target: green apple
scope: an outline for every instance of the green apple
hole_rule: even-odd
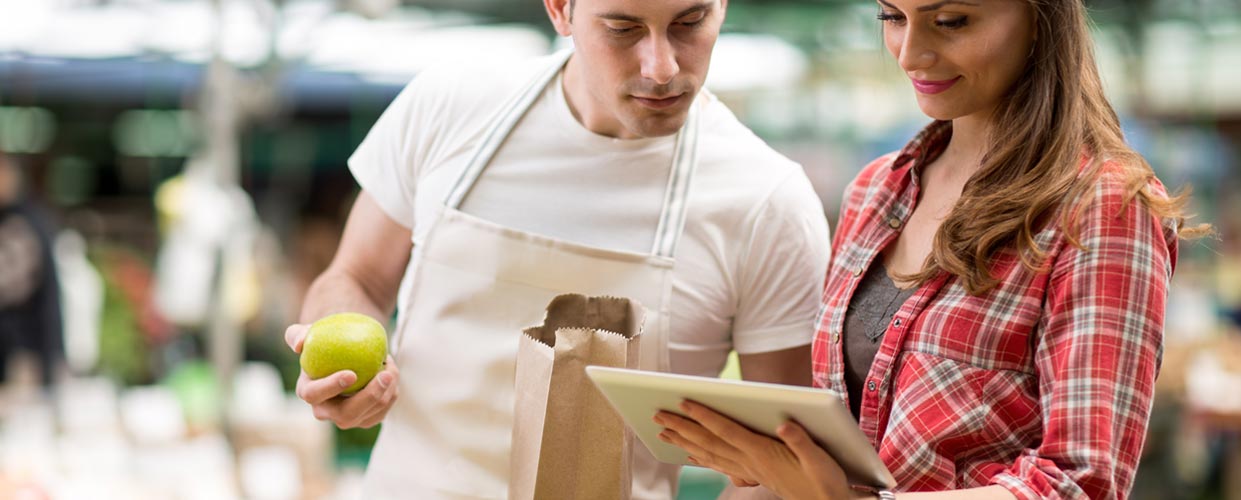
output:
[[[301,369],[312,379],[318,379],[343,370],[351,370],[357,375],[356,381],[341,393],[347,395],[352,394],[363,388],[383,367],[387,354],[387,337],[384,327],[376,320],[366,315],[355,313],[338,313],[321,318],[310,326],[305,338],[300,358]]]

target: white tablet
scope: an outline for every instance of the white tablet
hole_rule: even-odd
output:
[[[587,366],[587,374],[633,431],[657,459],[666,463],[688,465],[687,454],[684,450],[662,441],[657,437],[663,428],[651,420],[660,409],[683,415],[678,406],[684,400],[691,400],[709,407],[757,432],[775,437],[777,427],[790,419],[797,421],[841,465],[851,484],[883,488],[893,488],[896,482],[865,437],[840,397],[829,391],[804,387],[730,380],[596,366]]]

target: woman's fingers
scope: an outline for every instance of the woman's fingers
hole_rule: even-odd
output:
[[[814,441],[801,425],[789,420],[783,424],[777,429],[777,433],[783,442],[785,447],[789,449],[799,464],[802,474],[817,486],[813,487],[821,492],[827,498],[849,498],[850,488],[846,475],[837,462],[823,449]]]
[[[686,438],[678,432],[670,429],[666,429],[658,435],[660,440],[674,445],[684,450],[697,462],[696,465],[709,466],[723,462],[721,455],[707,449],[696,442]]]
[[[819,467],[825,464],[835,465],[834,459],[821,448],[797,422],[789,421],[780,426],[777,430],[778,435],[804,466],[811,465]]]
[[[766,437],[754,433],[739,424],[707,407],[691,401],[685,401],[680,405],[682,410],[694,421],[713,434],[741,451],[750,452],[756,447],[762,445]]]
[[[740,452],[690,420],[672,413],[660,412],[654,422],[666,427],[659,435],[659,439],[666,443],[670,443],[690,454],[690,463],[717,470],[729,475],[749,475],[748,470],[737,458],[744,459]],[[689,439],[688,435],[695,435]]]
[[[693,446],[693,450],[687,449],[693,455],[700,455],[706,453],[717,455],[737,456],[742,453],[733,445],[692,420],[670,412],[662,411],[655,417],[655,422],[674,432],[684,439],[689,446]]]
[[[718,449],[729,450],[722,453],[687,438],[677,431],[671,428],[667,428],[657,436],[661,440],[674,445],[684,450],[690,455],[689,461],[695,465],[710,468],[729,475],[738,476],[750,476],[750,471],[735,457],[740,453],[733,448],[727,446],[717,440],[713,445]],[[685,424],[678,424],[679,427],[684,428]],[[669,421],[665,417],[664,421]]]

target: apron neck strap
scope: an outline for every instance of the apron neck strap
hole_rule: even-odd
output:
[[[483,172],[516,125],[539,98],[548,84],[554,81],[574,51],[569,49],[554,54],[546,68],[542,70],[524,87],[506,102],[487,130],[482,141],[473,153],[467,165],[444,200],[445,206],[454,210],[458,209]],[[697,162],[698,122],[698,102],[692,103],[685,123],[678,133],[668,182],[656,236],[651,254],[672,259],[685,223],[692,174]]]
[[[651,254],[673,259],[685,223],[692,176],[697,165],[699,110],[698,102],[690,104],[690,109],[685,123],[679,132],[673,154],[673,162],[665,195],[664,203]]]
[[[551,63],[537,74],[527,85],[518,92],[502,107],[500,112],[488,128],[482,141],[473,153],[471,158],[445,199],[445,206],[457,210],[484,170],[515,126],[537,100],[548,83],[552,81],[568,61],[573,50],[564,50],[553,55]]]

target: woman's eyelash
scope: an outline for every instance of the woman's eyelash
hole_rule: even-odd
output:
[[[962,16],[956,18],[944,20],[936,20],[935,25],[948,29],[958,29],[968,25],[968,17]],[[881,21],[896,24],[906,21],[904,15],[882,12],[877,15],[877,19]]]
[[[968,24],[968,18],[964,16],[945,20],[936,21],[936,24],[942,27],[950,29],[955,29],[963,27]]]

